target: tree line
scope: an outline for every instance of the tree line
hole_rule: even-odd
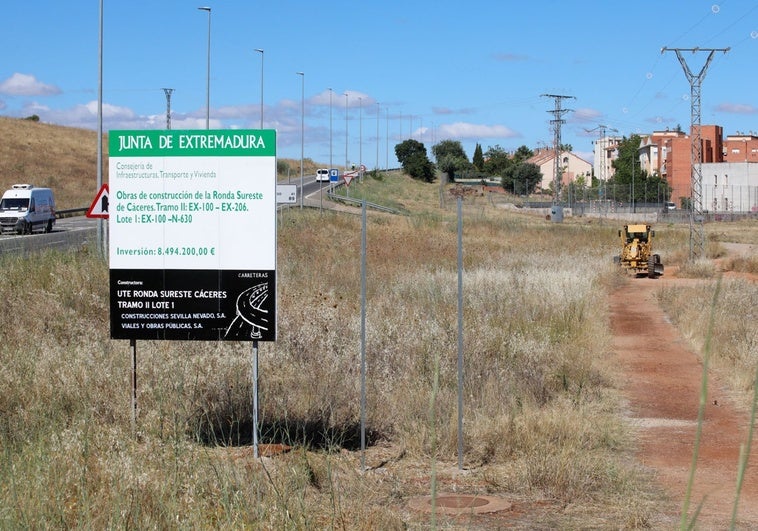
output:
[[[430,183],[435,181],[437,169],[449,183],[461,178],[484,180],[498,179],[505,190],[518,195],[534,194],[543,178],[539,166],[528,161],[535,153],[524,144],[514,152],[510,152],[498,145],[491,146],[484,152],[480,144],[476,144],[473,156],[470,162],[461,142],[453,140],[444,140],[431,147],[436,164],[429,159],[426,148],[423,143],[413,139],[408,139],[395,146],[395,154],[404,171],[415,179]],[[615,171],[613,176],[603,184],[592,174],[589,183],[585,177],[580,177],[561,190],[563,195],[589,190],[589,198],[619,201],[623,198],[637,202],[647,202],[650,190],[664,190],[665,200],[670,196],[671,188],[661,175],[650,175],[640,167],[638,153],[641,137],[635,134],[622,139],[617,148],[617,156],[612,165]],[[561,145],[561,152],[572,151],[572,145]]]

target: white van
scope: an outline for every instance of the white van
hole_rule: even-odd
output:
[[[328,182],[330,181],[330,177],[329,170],[327,169],[317,169],[316,176],[316,182]]]
[[[30,234],[36,229],[51,232],[55,222],[55,205],[52,190],[48,188],[36,188],[30,184],[14,184],[11,189],[6,191],[0,200],[0,233],[8,231],[14,231],[18,234]]]

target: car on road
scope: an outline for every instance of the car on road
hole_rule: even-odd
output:
[[[327,169],[317,169],[316,174],[316,182],[328,182],[330,181],[330,177],[329,170]]]
[[[48,188],[37,188],[30,184],[15,184],[5,192],[0,200],[0,233],[7,231],[12,231],[18,234],[31,234],[34,230],[39,228],[45,232],[51,232],[56,219],[55,204],[52,190]]]

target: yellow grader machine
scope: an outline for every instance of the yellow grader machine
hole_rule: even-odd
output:
[[[663,274],[664,268],[659,255],[653,253],[652,244],[655,232],[650,225],[640,224],[624,225],[624,229],[619,231],[622,247],[621,255],[614,257],[614,261],[627,271],[632,272],[637,276],[646,275],[651,279]]]

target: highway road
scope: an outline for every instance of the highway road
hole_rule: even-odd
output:
[[[11,254],[24,254],[49,248],[62,249],[80,247],[86,243],[95,245],[97,236],[97,220],[82,216],[70,218],[57,219],[53,231],[49,233],[35,233],[31,235],[18,235],[14,233],[5,233],[0,236],[0,255]]]
[[[25,254],[49,248],[62,249],[80,247],[86,244],[92,246],[96,245],[98,220],[83,216],[57,219],[53,231],[49,233],[35,233],[31,235],[18,235],[14,233],[5,233],[0,236],[0,255],[9,254]],[[325,193],[330,184],[325,182],[315,182],[315,175],[307,175],[302,178],[306,197],[318,193],[322,188]],[[278,181],[278,184],[295,184],[298,189],[298,206],[300,202],[300,179],[298,175],[288,180]],[[107,234],[107,222],[103,229]]]
[[[303,186],[306,199],[313,194],[317,194],[322,188],[325,193],[330,184],[327,182],[315,182],[316,175],[304,175],[303,180]],[[300,205],[300,176],[292,177],[288,180],[279,180],[276,184],[295,184],[298,188],[298,193],[297,204]]]

